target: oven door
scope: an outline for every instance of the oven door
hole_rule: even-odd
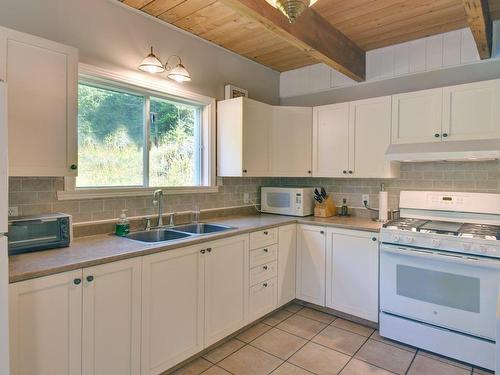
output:
[[[495,340],[496,305],[500,275],[500,260],[482,257],[470,256],[432,250],[411,248],[394,245],[382,244],[380,260],[380,307],[382,311],[492,340]]]

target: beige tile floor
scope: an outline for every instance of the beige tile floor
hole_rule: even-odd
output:
[[[305,307],[291,303],[252,327],[174,372],[175,375],[261,375],[265,374],[280,375],[336,375],[384,375],[397,374],[420,375],[469,375],[490,374],[490,372],[474,368],[468,365],[383,338],[374,329]]]

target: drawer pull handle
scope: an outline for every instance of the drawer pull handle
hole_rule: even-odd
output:
[[[75,278],[77,279],[73,279],[75,280],[73,281],[75,285],[79,285],[81,283],[81,279],[79,278]]]
[[[269,285],[266,283],[264,283],[263,286],[266,287]]]
[[[269,251],[267,250],[269,249],[265,248],[262,250],[267,253]]]
[[[265,270],[269,269],[268,268],[267,264],[266,266],[263,266],[264,271]]]

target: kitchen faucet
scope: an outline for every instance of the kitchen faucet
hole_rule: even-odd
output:
[[[162,220],[163,212],[163,191],[160,189],[154,191],[153,198],[153,204],[158,204],[158,222],[157,226],[159,227],[163,226],[163,218]]]

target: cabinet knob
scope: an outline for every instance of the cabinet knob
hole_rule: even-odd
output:
[[[345,170],[343,170],[343,174],[347,174],[347,171]]]
[[[439,138],[440,136],[440,134],[439,133],[435,133],[434,137],[435,135],[435,138]]]
[[[268,231],[264,231],[263,233],[264,235],[268,235]]]
[[[449,135],[447,133],[443,133],[443,137],[447,138],[446,137]]]
[[[269,285],[266,283],[264,283],[263,286],[266,287]]]
[[[320,232],[320,234],[324,234],[325,233],[322,229]]]
[[[207,248],[206,250],[209,254],[212,250],[212,248]]]
[[[71,170],[77,170],[77,165],[76,164],[72,164],[70,167]]]
[[[201,255],[202,254],[205,254],[206,250],[204,249],[200,250]]]
[[[268,268],[267,264],[266,266],[263,266],[264,271],[265,270],[269,269]]]
[[[269,249],[265,248],[262,250],[267,253],[269,251],[267,250]]]
[[[372,241],[375,241],[373,242],[377,241],[377,238],[376,237],[372,237]]]
[[[313,172],[310,170],[308,170],[308,174],[311,174]]]
[[[94,280],[94,276],[89,275],[89,276],[86,277],[86,279],[88,282],[92,282]]]
[[[79,285],[80,284],[82,280],[79,278],[74,279],[73,281],[75,285]]]
[[[349,170],[348,173],[351,174],[354,172],[351,170]]]
[[[247,173],[247,169],[243,169],[243,173]]]

